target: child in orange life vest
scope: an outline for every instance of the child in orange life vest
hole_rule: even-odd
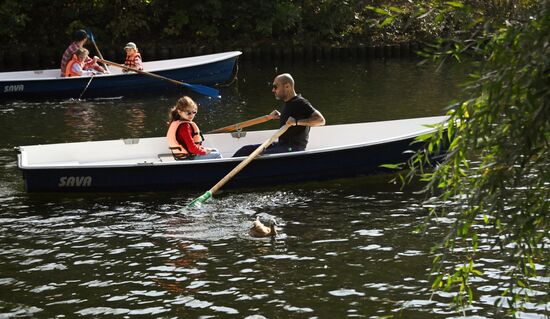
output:
[[[65,72],[65,76],[70,77],[86,75],[93,75],[97,73],[91,68],[85,68],[85,62],[88,58],[89,51],[84,48],[80,48],[76,50],[76,51],[71,60],[67,64]]]
[[[196,124],[193,120],[197,112],[197,105],[190,97],[184,96],[178,100],[175,106],[170,110],[169,117],[169,128],[167,133],[167,137],[170,148],[175,155],[180,158],[199,159],[213,159],[222,157],[218,150],[214,148],[206,148],[201,145],[203,139],[201,133]]]
[[[68,63],[72,58],[75,53],[79,48],[83,48],[88,39],[88,33],[84,30],[79,30],[75,32],[73,40],[74,40],[64,52],[62,58],[60,66],[61,77],[66,77],[66,67]],[[97,59],[87,58],[84,63],[84,69],[94,69],[98,73],[109,73],[109,71],[97,64]]]
[[[140,54],[138,51],[136,44],[132,42],[128,42],[124,48],[126,52],[126,57],[124,65],[131,68],[139,70],[143,70],[143,68],[142,59]],[[123,72],[128,72],[128,70],[124,69]]]

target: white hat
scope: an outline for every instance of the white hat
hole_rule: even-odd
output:
[[[128,42],[124,48],[125,49],[133,49],[137,50],[137,48],[136,44],[132,42]]]

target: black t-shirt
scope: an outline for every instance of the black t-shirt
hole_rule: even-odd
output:
[[[308,118],[316,111],[309,101],[304,98],[300,95],[297,95],[285,103],[284,107],[281,113],[280,120],[280,127],[282,127],[287,121],[290,116],[298,120]],[[307,146],[310,127],[308,126],[291,126],[284,134],[279,137],[279,142],[290,146],[291,147],[302,150]]]

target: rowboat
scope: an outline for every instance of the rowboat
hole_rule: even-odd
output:
[[[93,76],[69,77],[71,78],[61,77],[59,69],[7,72],[0,73],[0,100],[34,99],[39,98],[85,98],[108,97],[177,88],[174,84],[167,81],[163,81],[146,75],[132,72],[125,73],[119,68],[110,67],[110,74],[98,74]],[[240,50],[228,52],[175,59],[152,61],[147,61],[143,63],[145,71],[153,74],[191,84],[212,85],[230,82],[236,74],[236,67],[237,59],[241,54]]]
[[[22,172],[26,192],[63,192],[146,191],[166,189],[179,189],[193,191],[203,190],[213,185],[242,161],[245,157],[232,157],[236,150],[245,145],[261,143],[274,134],[274,130],[205,134],[204,146],[218,148],[224,157],[220,159],[196,160],[176,160],[170,151],[165,137],[140,138],[24,146],[19,147],[18,166]],[[417,118],[363,123],[332,125],[311,128],[307,150],[289,153],[260,155],[230,181],[224,188],[260,186],[310,181],[316,181],[375,174],[388,171],[380,165],[404,162],[411,156],[411,152],[421,147],[420,143],[411,143],[415,137],[434,131],[433,125],[445,121],[445,116]]]

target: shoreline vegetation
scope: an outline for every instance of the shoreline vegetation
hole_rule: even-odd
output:
[[[284,60],[299,60],[303,57],[312,59],[369,58],[396,57],[415,55],[416,49],[452,33],[454,21],[443,25],[427,12],[420,20],[414,12],[417,5],[407,1],[376,1],[372,0],[316,1],[312,0],[298,1],[280,0],[270,1],[252,0],[241,3],[219,0],[210,0],[201,2],[168,0],[112,1],[102,0],[83,2],[52,0],[45,4],[40,1],[24,3],[14,0],[5,0],[0,7],[0,71],[8,71],[57,68],[63,52],[70,43],[75,30],[84,29],[92,32],[100,49],[107,59],[122,61],[124,57],[123,45],[130,41],[137,43],[146,61],[173,58],[235,50],[243,51],[242,61]],[[87,45],[92,55],[97,55],[92,45]]]

